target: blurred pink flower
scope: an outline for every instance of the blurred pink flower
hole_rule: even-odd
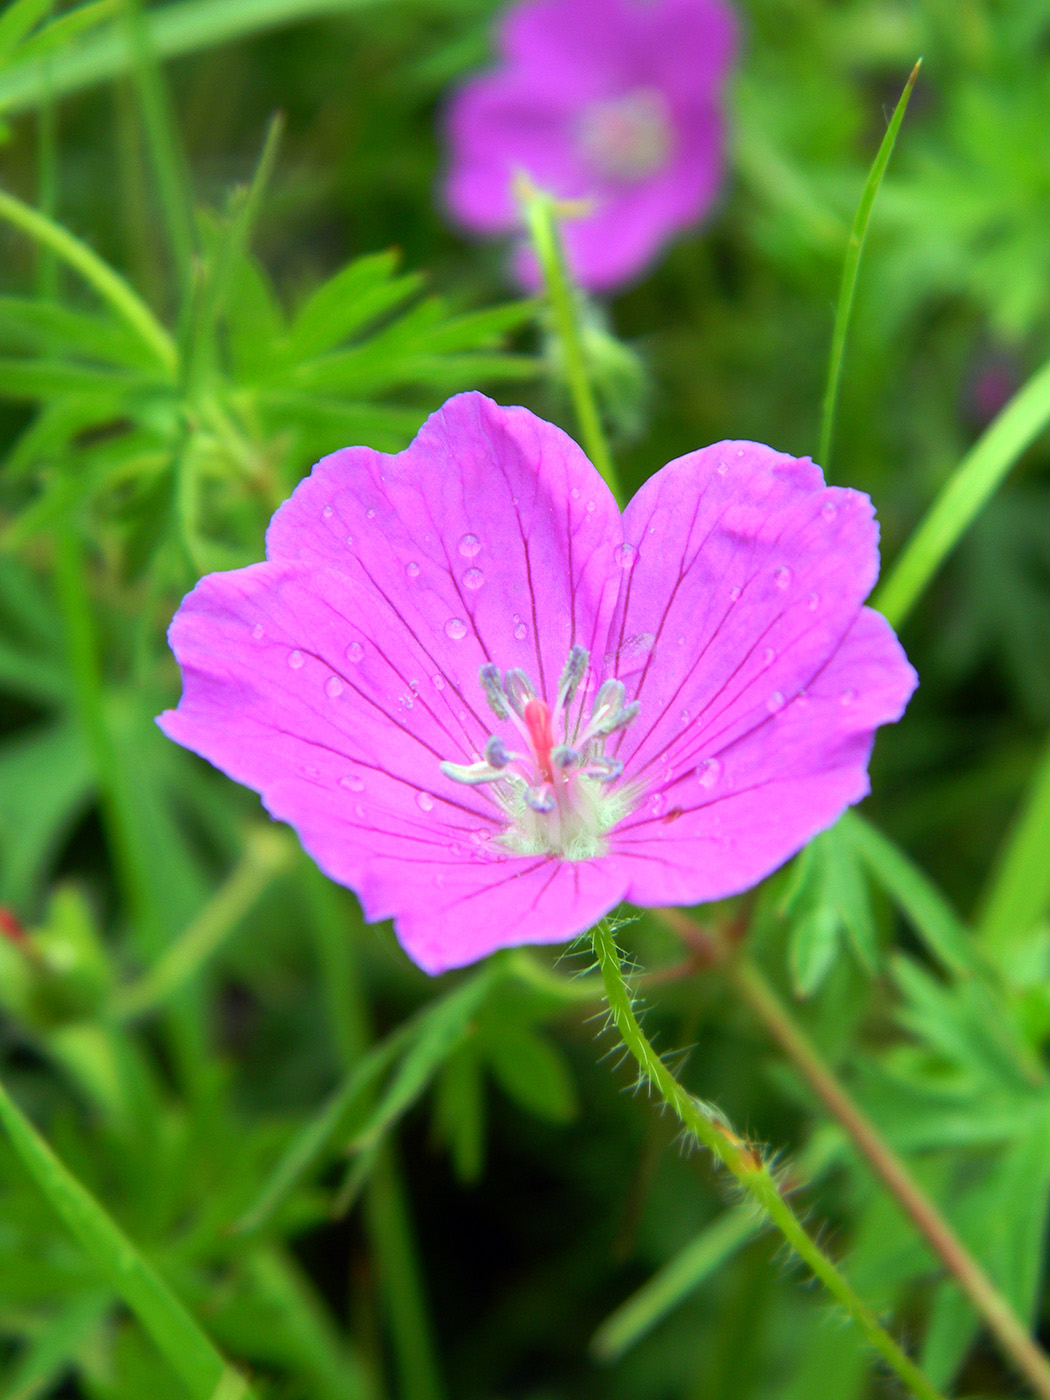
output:
[[[640,273],[673,234],[698,220],[713,202],[723,174],[722,90],[735,48],[736,23],[725,0],[526,0],[506,12],[499,33],[502,66],[470,81],[452,98],[447,121],[451,158],[445,190],[448,208],[467,230],[484,235],[508,234],[521,226],[512,187],[515,174],[525,173],[535,185],[562,199],[589,201],[592,213],[565,221],[562,231],[570,268],[581,285],[596,292],[611,289]],[[526,285],[535,286],[538,275],[530,253],[521,252],[516,267]]]
[[[271,816],[291,823],[322,870],[357,891],[368,920],[392,918],[405,951],[429,973],[468,963],[502,946],[569,940],[619,903],[685,906],[729,896],[759,881],[868,792],[867,763],[876,726],[900,717],[916,679],[887,621],[862,605],[878,574],[877,527],[866,495],[824,485],[819,467],[750,442],[722,442],[669,463],[642,487],[622,516],[603,480],[570,437],[522,408],[502,408],[478,393],[453,397],[398,456],[352,447],[325,458],[272,519],[265,563],[204,578],[182,604],[169,635],[185,679],[181,704],[158,721],[166,733],[260,793]]]

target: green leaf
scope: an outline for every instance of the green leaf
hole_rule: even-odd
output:
[[[0,17],[0,66],[4,66],[25,35],[51,10],[53,0],[14,0]]]
[[[446,1059],[438,1074],[435,1093],[435,1123],[439,1135],[449,1148],[456,1174],[460,1181],[470,1184],[481,1178],[484,1160],[485,1114],[484,1086],[479,1055],[474,1044],[468,1044]]]
[[[307,300],[294,320],[285,353],[291,362],[312,359],[343,344],[370,323],[399,306],[418,293],[424,280],[420,274],[393,275],[399,261],[399,253],[392,250],[359,258],[320,286]]]
[[[145,1258],[80,1182],[69,1172],[0,1085],[0,1121],[28,1173],[117,1294],[133,1312],[196,1400],[213,1400],[217,1388],[229,1374],[226,1363],[209,1339]]]
[[[863,966],[871,975],[878,969],[879,957],[876,928],[867,885],[848,833],[841,822],[812,840],[800,857],[782,906],[794,916],[789,945],[789,960],[794,987],[798,996],[809,996],[821,985],[834,961],[843,936],[848,937]]]
[[[483,1045],[484,1053],[496,1079],[510,1097],[530,1113],[556,1123],[567,1123],[577,1114],[578,1106],[574,1083],[564,1056],[551,1041],[525,1025],[504,1018],[488,1026]]]
[[[978,935],[984,947],[998,959],[1007,960],[1050,913],[1050,747],[1049,743],[1036,769],[1022,809],[1009,832],[996,861],[996,868],[978,925]]]

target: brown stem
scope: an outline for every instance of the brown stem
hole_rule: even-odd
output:
[[[677,910],[660,910],[658,916],[692,948],[695,954],[717,965],[831,1113],[940,1259],[1000,1343],[1004,1352],[1043,1400],[1050,1400],[1050,1362],[1009,1303],[899,1157],[841,1083],[754,962],[745,954],[730,954],[718,937]]]

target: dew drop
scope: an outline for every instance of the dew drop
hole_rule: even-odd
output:
[[[440,691],[444,690],[446,684],[443,676],[439,672],[432,677],[432,682],[436,690]]]
[[[722,476],[726,475],[728,471],[728,464],[723,460],[718,462],[717,470],[718,474]]]
[[[343,683],[337,676],[332,675],[326,680],[324,688],[327,696],[332,699],[335,699],[342,694],[344,688]]]
[[[414,698],[412,694],[408,693],[404,693],[398,697],[398,702],[401,708],[405,710],[413,709],[414,704]]]
[[[434,799],[432,795],[427,792],[423,791],[417,794],[416,798],[416,802],[420,809],[425,812],[431,811],[434,806]]]
[[[720,778],[722,771],[722,764],[720,760],[712,757],[702,761],[696,768],[696,776],[700,786],[706,790],[713,788]]]
[[[763,653],[763,665],[766,667],[770,666],[776,659],[777,654],[774,648],[766,648]]]
[[[370,507],[366,512],[366,517],[371,520],[375,518],[376,513],[375,509]]]
[[[571,498],[575,500],[578,500],[580,496],[580,491],[578,487],[573,487],[570,492]]]
[[[472,558],[476,556],[480,550],[481,546],[480,542],[475,535],[468,533],[463,536],[460,541],[458,546],[460,554],[465,558]]]
[[[444,628],[445,633],[451,640],[460,640],[467,635],[467,627],[465,623],[461,618],[453,617],[446,622]]]
[[[596,508],[596,504],[593,500],[589,500],[587,504],[586,509],[588,513],[593,513]]]
[[[774,573],[774,580],[776,585],[780,590],[785,591],[788,589],[792,581],[792,571],[788,566],[782,565],[777,568]]]
[[[348,660],[355,664],[360,663],[364,656],[364,648],[360,642],[354,641],[349,644],[345,651],[345,655]]]
[[[656,792],[650,797],[648,806],[652,815],[658,817],[664,814],[668,806],[668,802],[666,794],[662,792]]]
[[[822,507],[822,515],[826,520],[831,521],[835,519],[838,513],[837,506],[830,500],[824,503]]]
[[[288,655],[288,664],[292,669],[297,670],[303,667],[305,660],[303,653],[299,650],[295,649]]]
[[[264,629],[262,624],[256,624],[252,629],[251,635],[256,640],[261,640],[264,635]]]
[[[682,648],[686,642],[686,638],[683,634],[677,638],[677,645]]]
[[[364,818],[365,814],[365,810],[362,804],[357,804],[355,807],[355,815],[359,818]]]
[[[851,705],[857,699],[857,693],[855,689],[851,688],[847,688],[841,692],[839,699],[840,703],[845,706]]]
[[[519,623],[515,626],[513,634],[516,640],[523,641],[527,638],[527,628],[524,623]]]
[[[324,507],[322,511],[322,517],[325,519],[330,519],[335,511],[330,504]]]
[[[819,595],[812,591],[807,598],[807,606],[810,611],[814,611],[818,608],[820,601]]]
[[[731,601],[735,603],[741,597],[741,589],[737,586],[733,586],[729,591],[729,597]]]
[[[772,714],[779,712],[783,707],[785,703],[785,697],[780,691],[774,691],[768,698],[766,702],[766,708]]]
[[[689,724],[690,716],[688,710],[683,709],[680,714],[680,721],[683,726]]]
[[[353,792],[361,792],[364,788],[364,784],[363,779],[358,775],[354,774],[345,776],[339,780],[341,787]]]
[[[420,567],[417,561],[409,561],[405,567],[405,571],[408,577],[413,578],[417,577],[420,572]]]
[[[477,568],[470,568],[464,575],[462,580],[465,587],[473,591],[479,590],[483,585],[485,581],[483,572]]]
[[[633,545],[626,543],[616,547],[614,554],[617,563],[622,570],[627,571],[631,569],[636,561],[637,551]]]
[[[352,547],[354,543],[354,539],[352,535],[346,535],[346,544]]]

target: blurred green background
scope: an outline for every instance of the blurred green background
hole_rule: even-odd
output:
[[[239,1381],[216,1365],[213,1343],[271,1400],[813,1400],[899,1395],[844,1320],[744,1215],[704,1157],[688,1152],[617,1056],[582,954],[544,953],[431,982],[266,820],[256,799],[163,739],[151,721],[179,692],[163,633],[179,599],[201,573],[259,559],[270,513],[323,452],[357,441],[397,451],[452,390],[477,387],[574,427],[545,312],[505,282],[505,248],[464,243],[442,219],[440,111],[449,87],[487,61],[494,5],[466,0],[93,1],[77,9],[17,0],[0,14],[0,872],[3,1083],[64,1161],[196,1319],[141,1326],[142,1277],[111,1240],[109,1268],[71,1233],[10,1143],[0,1144],[0,1396],[236,1400]],[[829,479],[871,492],[891,562],[991,421],[1050,355],[1050,14],[1040,1],[749,0],[729,102],[730,166],[720,202],[644,279],[590,315],[594,372],[624,480],[631,490],[667,460],[720,437],[753,438],[797,454],[813,452],[847,231],[888,118],[918,55],[925,63],[875,212],[860,277]],[[1050,757],[1050,497],[1044,385],[1010,466],[901,632],[922,683],[904,722],[878,739],[870,801],[759,891],[748,946],[853,1094],[907,1161],[1027,1323],[1047,1326],[1043,1264],[1050,1171]],[[782,1158],[810,1227],[946,1394],[984,1397],[1028,1394],[913,1230],[722,972],[692,968],[645,993],[647,1029],[693,1091]],[[678,968],[682,948],[645,917],[618,935],[641,969]]]

